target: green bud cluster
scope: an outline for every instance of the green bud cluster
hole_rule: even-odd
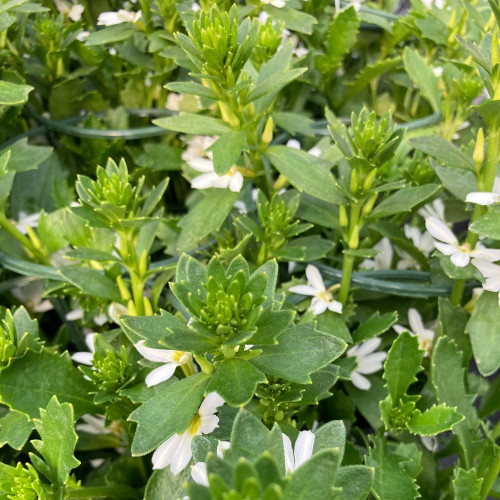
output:
[[[35,469],[30,463],[25,469],[19,462],[16,467],[16,474],[13,479],[13,483],[10,488],[10,492],[7,492],[6,498],[10,500],[44,500],[47,498],[41,482]]]
[[[188,37],[180,32],[175,35],[179,44],[201,73],[201,77],[205,76],[221,84],[229,89],[236,85],[243,67],[249,58],[259,33],[259,22],[247,20],[239,25],[237,6],[233,5],[229,12],[221,12],[218,8],[214,8],[207,12],[202,12],[200,16],[188,29]]]
[[[14,322],[11,312],[7,311],[4,318],[0,324],[0,365],[7,365],[11,357],[12,357],[16,354],[17,348],[17,336]]]
[[[61,49],[64,31],[64,17],[61,15],[57,17],[50,15],[45,15],[36,17],[33,26],[35,33],[43,48],[47,52],[53,52]]]
[[[275,22],[270,18],[268,18],[265,24],[261,24],[259,32],[259,35],[252,54],[252,61],[258,69],[263,64],[269,61],[269,60],[277,51],[282,42],[283,24],[279,22]]]

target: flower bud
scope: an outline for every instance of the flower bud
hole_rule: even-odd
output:
[[[477,136],[476,143],[473,155],[473,159],[475,166],[476,172],[480,172],[479,171],[484,161],[484,133],[482,128],[479,128]]]
[[[347,227],[348,225],[348,220],[347,213],[346,209],[344,205],[340,205],[339,208],[339,223],[341,227]]]
[[[351,234],[349,239],[348,244],[349,249],[355,249],[358,247],[359,243],[359,229],[357,225],[356,225],[353,230]]]
[[[267,144],[272,143],[271,142],[273,138],[273,132],[274,124],[273,120],[271,116],[269,116],[266,122],[263,133],[262,134],[262,142],[267,145]]]
[[[131,299],[131,295],[122,277],[123,276],[118,276],[116,280],[120,293],[121,296],[124,301],[128,301]]]

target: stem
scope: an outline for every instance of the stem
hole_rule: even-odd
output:
[[[494,183],[498,168],[498,163],[500,155],[500,129],[491,129],[489,138],[486,164],[484,168],[483,175],[478,177],[478,185],[480,190],[486,192],[491,192],[493,188]],[[451,303],[454,305],[459,305],[461,301],[465,284],[465,280],[456,280],[454,284],[451,296]],[[472,223],[486,212],[486,208],[480,205],[476,205],[471,218]],[[477,234],[468,231],[466,242],[470,245],[470,249],[473,250],[479,238]]]
[[[351,278],[353,267],[354,261],[354,257],[351,255],[344,255],[343,261],[342,274],[341,284],[339,293],[338,297],[340,302],[344,305],[346,303],[348,296]]]
[[[485,476],[484,476],[481,488],[480,497],[482,499],[486,499],[491,488],[494,483],[500,472],[500,455],[498,455],[493,463],[489,468]]]
[[[66,491],[66,498],[94,498],[109,497],[118,499],[121,498],[141,498],[136,489],[124,486],[114,485],[112,486],[84,487],[75,489],[70,489]]]

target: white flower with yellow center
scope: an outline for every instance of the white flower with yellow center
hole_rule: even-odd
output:
[[[315,439],[314,433],[310,431],[301,431],[296,439],[294,449],[292,446],[290,438],[284,433],[282,435],[285,459],[286,474],[292,473],[305,462],[311,458],[313,451]]]
[[[426,220],[426,228],[435,240],[434,243],[435,248],[445,255],[449,256],[452,263],[458,267],[464,267],[469,264],[471,257],[473,257],[492,262],[500,259],[500,250],[496,249],[488,249],[479,244],[473,250],[468,243],[459,244],[458,240],[454,234],[444,222],[434,217],[431,217]]]
[[[175,434],[165,441],[154,453],[152,459],[153,469],[162,469],[170,465],[171,471],[175,475],[182,471],[188,464],[192,457],[191,443],[196,435],[208,434],[218,427],[219,418],[215,415],[217,408],[224,404],[224,400],[217,393],[213,392],[207,395],[185,431],[181,434]]]
[[[144,339],[134,345],[141,355],[146,359],[155,362],[161,362],[163,365],[155,369],[148,374],[145,380],[147,386],[150,387],[156,385],[169,379],[174,373],[177,367],[191,362],[191,353],[182,351],[151,348],[144,346]]]
[[[191,184],[192,188],[197,189],[220,188],[225,189],[229,188],[232,192],[240,192],[244,181],[243,176],[235,165],[225,175],[219,176],[214,169],[212,152],[206,151],[215,141],[216,137],[196,136],[189,141],[187,150],[182,154],[182,158],[187,162],[190,167],[203,174],[192,179]]]
[[[435,332],[431,329],[425,327],[423,323],[422,318],[418,311],[411,307],[408,311],[408,316],[409,328],[398,325],[397,324],[393,326],[394,330],[399,334],[405,331],[409,332],[412,336],[416,336],[418,339],[420,349],[425,351],[425,356],[428,356],[432,350],[435,336]]]
[[[207,464],[204,462],[197,462],[195,465],[191,466],[191,476],[194,481],[199,484],[208,488],[209,484],[207,472]],[[219,458],[223,458],[223,451],[228,450],[231,444],[227,441],[219,441],[217,448],[217,455]]]
[[[346,356],[349,357],[356,357],[357,365],[356,369],[351,374],[351,381],[355,387],[361,390],[369,390],[371,386],[371,382],[363,375],[372,374],[382,369],[383,363],[387,356],[387,353],[383,352],[373,352],[381,345],[381,338],[373,338],[369,340],[353,347],[347,351]]]
[[[104,12],[99,15],[97,25],[109,26],[124,23],[136,23],[142,16],[142,11],[134,12],[127,11],[123,9],[121,9],[116,12]]]
[[[328,309],[339,314],[342,314],[342,304],[332,298],[332,289],[338,286],[337,285],[327,290],[325,286],[319,270],[315,266],[310,264],[306,269],[306,276],[308,281],[308,285],[298,285],[294,286],[289,289],[290,292],[313,297],[309,310],[313,312],[316,315],[322,314]]]

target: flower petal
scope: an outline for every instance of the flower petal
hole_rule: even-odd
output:
[[[202,417],[202,421],[198,431],[198,434],[209,434],[215,429],[218,427],[219,419],[219,417],[213,414],[211,414]]]
[[[138,351],[145,359],[156,362],[161,362],[166,363],[174,361],[174,353],[177,352],[173,350],[159,349],[151,348],[144,346],[145,340],[141,340],[134,346]]]
[[[435,241],[434,244],[435,248],[445,255],[452,255],[455,253],[460,252],[460,251],[456,245],[452,245]]]
[[[219,406],[222,406],[225,402],[223,398],[219,396],[216,392],[210,392],[205,398],[200,407],[198,411],[199,415],[204,416],[210,415],[214,413]]]
[[[312,300],[309,310],[313,312],[314,315],[319,315],[323,313],[327,310],[329,304],[325,301],[316,297]]]
[[[90,366],[94,365],[93,364],[93,353],[87,352],[76,352],[71,355],[72,360],[78,363]]]
[[[207,466],[205,462],[199,462],[192,466],[191,467],[191,476],[194,481],[199,484],[203,486],[208,487],[209,485],[207,471]]]
[[[469,253],[461,252],[459,251],[450,256],[450,259],[453,264],[458,267],[464,267],[468,265],[470,260],[470,256]]]
[[[471,253],[473,256],[482,260],[493,262],[500,260],[500,249],[492,249],[486,248],[482,247],[484,248],[477,248],[473,251]]]
[[[192,448],[191,448],[193,437],[191,434],[185,433],[182,436],[174,456],[170,463],[171,470],[174,475],[176,475],[184,469],[189,463],[192,457]]]
[[[457,238],[444,222],[434,217],[427,218],[425,223],[427,229],[432,236],[436,239],[449,244],[457,244]]]
[[[284,451],[286,473],[290,473],[294,471],[295,467],[295,462],[292,445],[290,439],[287,435],[283,433],[282,436]]]
[[[328,303],[328,309],[336,313],[341,314],[342,314],[343,308],[343,304],[337,301],[333,300],[332,301]]]
[[[386,352],[376,352],[360,359],[358,357],[359,365],[356,370],[358,373],[365,374],[369,374],[374,373],[382,369],[383,363],[387,356]]]
[[[148,374],[145,380],[147,386],[150,387],[158,384],[167,380],[172,377],[178,364],[179,363],[167,363],[155,369]]]
[[[485,206],[498,203],[500,199],[500,195],[496,193],[486,192],[470,192],[466,197],[466,202],[468,202]]]
[[[356,372],[352,372],[351,375],[351,381],[354,386],[361,390],[369,390],[371,386],[371,383],[367,378],[360,374]]]
[[[325,291],[325,286],[321,275],[318,269],[313,265],[309,264],[306,269],[306,276],[309,284],[318,291]]]
[[[374,351],[379,347],[381,343],[381,339],[379,337],[375,337],[356,346],[350,349],[347,354],[350,355],[355,355],[359,357],[362,357]],[[352,352],[354,354],[349,354]]]
[[[296,285],[289,288],[289,292],[304,295],[311,296],[315,296],[317,292],[316,289],[309,285]]]
[[[229,189],[233,192],[240,192],[242,188],[244,180],[243,176],[239,171],[231,176],[229,183]]]
[[[315,436],[313,432],[309,431],[301,431],[295,443],[294,455],[295,461],[295,468],[299,467],[305,462],[311,458],[313,450],[315,440]]]
[[[413,308],[409,308],[408,313],[408,320],[411,328],[416,335],[418,335],[424,332],[425,328],[423,324],[421,316],[417,310]]]

